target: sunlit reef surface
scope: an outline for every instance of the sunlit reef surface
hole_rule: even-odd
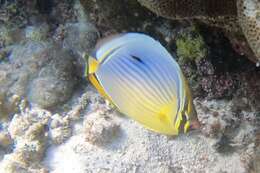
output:
[[[254,59],[255,54],[245,53],[248,44],[237,36],[229,35],[223,30],[189,20],[182,20],[176,21],[159,17],[135,1],[99,0],[94,1],[54,0],[42,1],[38,0],[0,0],[0,173],[40,173],[51,172],[55,173],[122,172],[170,172],[218,172],[256,173],[260,172],[259,164],[260,160],[260,134],[259,129],[260,107],[260,71],[250,59]],[[84,63],[83,54],[91,52],[99,38],[112,34],[131,31],[143,32],[153,37],[161,42],[171,54],[177,55],[177,59],[191,87],[195,105],[202,126],[201,130],[176,137],[169,137],[150,132],[132,120],[117,112],[102,98],[84,77]]]

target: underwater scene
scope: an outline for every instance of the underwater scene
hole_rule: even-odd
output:
[[[0,0],[0,173],[260,173],[260,0],[44,0]]]

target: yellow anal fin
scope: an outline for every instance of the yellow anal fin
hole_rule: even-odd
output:
[[[169,104],[163,107],[162,108],[159,113],[158,116],[159,120],[164,123],[170,125],[168,124],[172,124],[172,117],[170,117],[171,115],[173,105]]]
[[[88,73],[91,74],[96,72],[99,66],[99,62],[95,59],[93,57],[89,56],[88,61]]]
[[[112,104],[112,102],[111,98],[107,95],[105,91],[98,81],[94,74],[89,74],[89,79],[94,86],[100,94],[102,96],[106,99],[110,101]]]

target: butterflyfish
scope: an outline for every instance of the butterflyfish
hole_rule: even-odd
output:
[[[139,33],[127,33],[112,37],[100,42],[96,47],[92,55],[88,57],[87,69],[88,77],[99,93],[108,100],[122,113],[130,117],[149,129],[162,134],[171,135],[176,135],[188,132],[190,129],[199,127],[196,111],[193,104],[192,98],[188,84],[179,66],[173,57],[158,41],[147,35]]]

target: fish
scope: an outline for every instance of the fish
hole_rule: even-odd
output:
[[[87,59],[87,77],[100,94],[117,108],[119,112],[130,117],[141,124],[148,129],[161,134],[170,135],[177,135],[181,133],[186,133],[193,129],[198,129],[200,126],[194,106],[190,90],[187,82],[179,66],[172,55],[157,41],[148,35],[141,33],[124,33],[104,39],[98,43],[91,55]]]

